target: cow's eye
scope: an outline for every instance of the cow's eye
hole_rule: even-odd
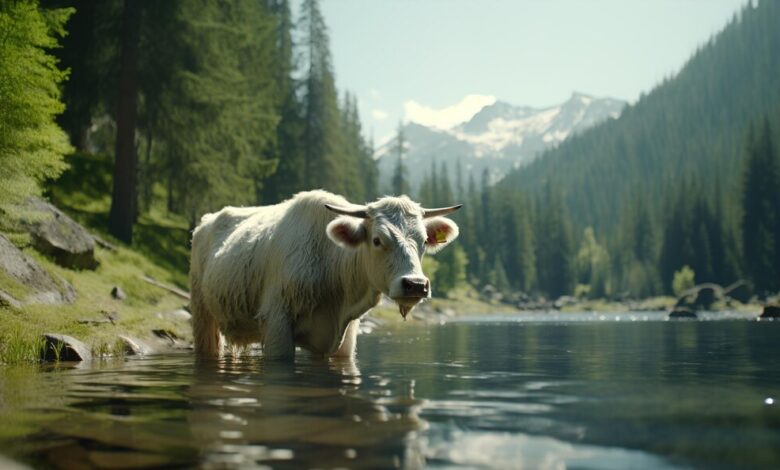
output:
[[[378,237],[374,237],[376,238],[373,238],[373,245],[377,247],[381,246],[381,241]]]

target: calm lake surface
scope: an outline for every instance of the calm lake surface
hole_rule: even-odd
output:
[[[208,468],[386,468],[390,467],[491,468],[780,468],[780,322],[755,321],[742,314],[712,315],[698,321],[664,321],[663,313],[554,314],[473,317],[433,326],[396,322],[359,338],[357,361],[318,361],[300,352],[294,365],[269,364],[256,355],[197,365],[189,354],[110,361],[76,368],[0,367],[0,454],[37,468],[203,467]]]

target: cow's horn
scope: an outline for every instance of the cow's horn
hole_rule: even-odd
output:
[[[360,218],[366,219],[368,215],[365,207],[361,207],[356,209],[345,208],[329,204],[325,204],[325,207],[329,210],[338,214]]]
[[[461,208],[464,204],[460,204],[448,207],[428,209],[423,208],[423,218],[427,218],[444,215],[454,212]]]

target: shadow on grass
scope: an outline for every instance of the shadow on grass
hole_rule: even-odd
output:
[[[146,220],[141,220],[135,225],[134,234],[133,248],[145,255],[157,264],[166,269],[177,272],[186,278],[189,268],[189,259],[190,253],[189,246],[190,234],[188,229],[158,225]],[[188,286],[182,284],[181,287],[188,290]]]
[[[45,190],[52,203],[70,215],[75,220],[113,243],[121,244],[107,234],[108,220],[112,186],[111,187],[113,163],[108,156],[77,153],[67,157],[67,161],[70,167],[60,178],[47,184]],[[157,211],[155,216],[143,214],[135,225],[132,249],[144,255],[156,264],[173,273],[172,279],[181,287],[187,290],[186,279],[189,268],[189,231],[180,222]]]

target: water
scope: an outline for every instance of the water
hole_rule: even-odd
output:
[[[116,361],[79,367],[0,368],[0,454],[35,467],[53,468],[198,467],[213,468],[389,468],[393,467],[484,468],[780,468],[780,407],[780,353],[780,322],[755,322],[737,314],[708,316],[705,321],[664,322],[659,314],[636,313],[615,315],[585,314],[474,317],[433,327],[399,323],[359,337],[358,361],[319,361],[299,353],[295,365],[267,364],[257,355],[197,365],[188,354]]]

